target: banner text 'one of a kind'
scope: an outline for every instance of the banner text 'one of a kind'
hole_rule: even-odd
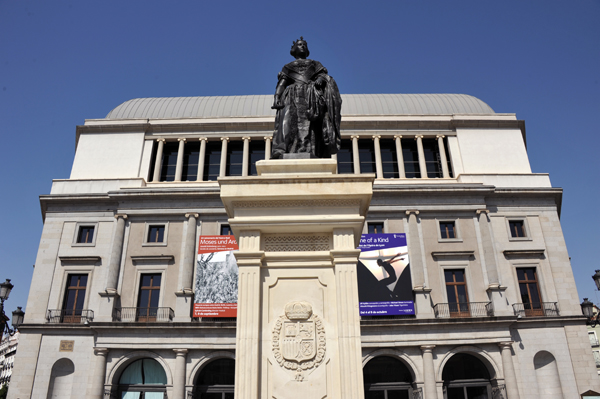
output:
[[[234,236],[217,235],[219,236],[200,236],[199,241],[194,288],[194,300],[193,317],[237,317],[238,269],[233,252],[239,249]]]
[[[405,234],[363,234],[359,246],[361,253],[357,267],[357,272],[359,296],[359,310],[361,316],[411,315],[415,313],[406,236]]]

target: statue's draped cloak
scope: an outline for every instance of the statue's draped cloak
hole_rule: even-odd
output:
[[[327,70],[319,61],[298,59],[283,67],[278,76],[278,80],[285,79],[290,82],[281,97],[282,109],[277,110],[273,140],[273,158],[279,158],[285,153],[308,153],[317,158],[327,158],[336,153],[340,147],[341,142],[340,129],[342,100],[335,80],[327,74]],[[319,77],[323,78],[326,83],[322,90],[317,88],[316,82]]]

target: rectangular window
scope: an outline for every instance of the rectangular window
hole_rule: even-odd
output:
[[[77,243],[93,243],[94,234],[95,226],[79,226],[79,229],[77,237]]]
[[[588,331],[588,334],[591,346],[596,347],[596,346],[600,346],[596,333],[593,331]]]
[[[524,221],[522,220],[510,220],[509,222],[509,226],[511,234],[511,237],[516,238],[521,238],[526,237],[525,232]]]
[[[444,272],[450,317],[469,317],[470,315],[469,304],[465,274],[464,270],[445,270]]]
[[[158,309],[160,292],[161,274],[142,274],[141,279],[138,300],[138,307],[136,316],[136,320],[141,322],[156,321]]]
[[[430,178],[442,178],[443,176],[441,164],[441,158],[440,158],[438,141],[435,139],[422,139],[423,147],[424,154],[427,171],[427,176]]]
[[[174,181],[175,179],[176,168],[179,143],[177,142],[165,142],[163,149],[163,155],[161,167],[160,181]]]
[[[360,168],[361,173],[376,173],[374,148],[374,144],[372,139],[358,139],[359,154]]]
[[[265,159],[265,146],[264,142],[258,141],[251,141],[249,144],[249,170],[248,175],[252,176],[256,176],[257,174],[256,166],[256,162]]]
[[[243,141],[232,141],[228,143],[227,151],[227,155],[226,176],[241,176],[243,167]]]
[[[593,351],[593,354],[596,366],[599,367],[600,367],[600,351]]]
[[[399,173],[398,166],[395,143],[393,139],[380,139],[380,149],[382,164],[382,170],[384,178],[399,178]]]
[[[165,225],[152,225],[148,226],[148,231],[147,242],[150,243],[160,243],[164,242]]]
[[[455,222],[451,221],[441,221],[439,222],[440,230],[440,234],[442,239],[455,239],[456,237]]]
[[[220,235],[233,235],[232,231],[231,230],[229,225],[227,224],[222,224],[220,227]]]
[[[221,146],[221,142],[211,141],[206,142],[205,158],[203,176],[203,181],[216,181],[219,175],[220,171]]]
[[[68,275],[67,280],[67,285],[63,302],[63,316],[61,322],[68,323],[79,323],[81,320],[82,312],[84,305],[88,275],[86,274],[74,274],[72,275]]]
[[[383,234],[384,232],[384,226],[383,222],[370,222],[372,223],[368,223],[368,233],[371,234]]]
[[[421,176],[420,166],[419,165],[418,152],[416,140],[412,139],[401,139],[404,164],[405,170],[405,174],[406,178],[420,178]]]
[[[538,284],[536,269],[534,268],[517,268],[517,274],[519,287],[521,298],[526,316],[544,316],[541,300],[541,297]]]
[[[354,173],[354,167],[352,149],[352,141],[341,139],[341,147],[338,151],[337,156],[338,170],[338,174],[350,174]]]
[[[181,181],[196,181],[197,179],[198,168],[200,148],[200,142],[189,142],[189,141],[185,144],[185,148],[183,158],[182,176]]]

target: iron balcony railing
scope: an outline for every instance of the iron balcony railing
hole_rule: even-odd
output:
[[[154,307],[150,308],[132,307],[123,307],[121,308],[115,308],[113,312],[113,321],[120,322],[169,322],[173,320],[174,316],[174,310],[168,307]]]
[[[464,303],[439,303],[434,306],[434,313],[436,318],[458,318],[481,317],[489,317],[494,316],[494,310],[491,302],[466,302]]]
[[[47,309],[46,319],[48,323],[65,323],[82,324],[93,321],[94,317],[94,313],[92,310],[84,309],[73,310],[73,309],[68,310],[62,309]]]
[[[544,317],[559,316],[559,311],[557,302],[544,302],[540,303],[518,303],[511,305],[513,306],[514,314],[519,317]]]

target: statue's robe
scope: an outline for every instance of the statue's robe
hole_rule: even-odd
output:
[[[298,59],[284,66],[278,77],[279,81],[285,79],[288,84],[280,99],[284,107],[277,111],[272,149],[272,158],[281,158],[284,153],[308,153],[317,158],[328,158],[339,150],[341,142],[340,129],[342,100],[336,82],[327,74],[327,70],[320,62],[307,59]],[[320,76],[326,81],[325,87],[318,89],[315,83]]]

